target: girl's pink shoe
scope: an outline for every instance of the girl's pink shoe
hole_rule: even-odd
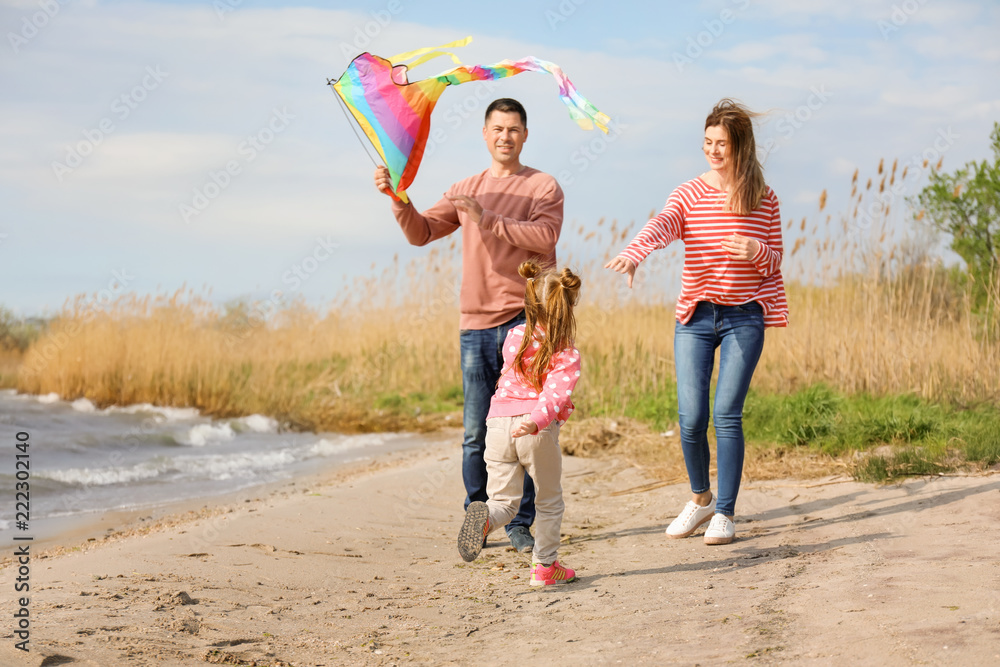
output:
[[[540,563],[533,563],[532,567],[530,583],[531,586],[545,586],[549,585],[570,583],[576,579],[575,571],[561,565],[558,561],[554,561],[550,566],[545,566]]]

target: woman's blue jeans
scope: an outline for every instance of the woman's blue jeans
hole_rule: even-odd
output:
[[[486,431],[486,420],[503,366],[502,346],[510,329],[526,322],[523,311],[511,320],[499,326],[483,330],[460,330],[460,347],[464,400],[463,420],[464,432],[462,472],[466,491],[465,508],[473,501],[485,502],[488,498],[487,489],[487,470],[484,458]],[[525,475],[522,500],[518,513],[506,527],[508,534],[516,526],[530,527],[534,521],[535,515],[534,498],[535,494],[533,482],[529,476]]]
[[[674,345],[679,421],[683,453],[693,494],[711,490],[709,467],[711,457],[707,436],[710,388],[716,347],[720,349],[720,360],[713,415],[717,446],[718,487],[716,513],[733,516],[742,474],[745,445],[742,421],[743,407],[752,376],[761,354],[764,338],[763,309],[756,301],[733,307],[701,301],[687,324],[676,323]]]

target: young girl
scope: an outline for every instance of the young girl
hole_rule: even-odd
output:
[[[569,270],[542,272],[536,262],[528,261],[520,265],[518,273],[527,280],[525,295],[525,323],[508,332],[503,348],[504,368],[488,413],[485,455],[488,476],[487,489],[489,501],[469,504],[458,539],[459,551],[466,562],[472,561],[478,556],[489,533],[507,524],[518,512],[525,472],[533,479],[535,487],[536,529],[530,585],[537,586],[566,583],[575,580],[575,572],[556,561],[564,507],[561,486],[561,456],[557,431],[575,409],[570,397],[580,375],[580,354],[574,346],[575,326],[574,307],[577,302],[581,280]]]

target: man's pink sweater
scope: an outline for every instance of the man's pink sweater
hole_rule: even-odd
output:
[[[523,309],[525,281],[518,273],[518,267],[525,260],[534,259],[544,265],[556,265],[555,247],[561,230],[564,198],[561,188],[552,176],[526,166],[516,174],[502,178],[493,177],[488,170],[454,184],[440,201],[420,214],[413,205],[393,201],[393,213],[411,245],[422,246],[463,228],[463,266],[460,299],[460,328],[478,330],[496,327],[510,320]],[[447,196],[465,195],[476,199],[484,210],[478,226],[457,210]]]

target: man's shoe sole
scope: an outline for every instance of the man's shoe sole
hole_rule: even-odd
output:
[[[486,503],[479,501],[473,501],[467,508],[464,521],[458,537],[458,548],[464,562],[470,562],[476,559],[482,550],[484,541],[483,532],[489,518],[489,511]]]

